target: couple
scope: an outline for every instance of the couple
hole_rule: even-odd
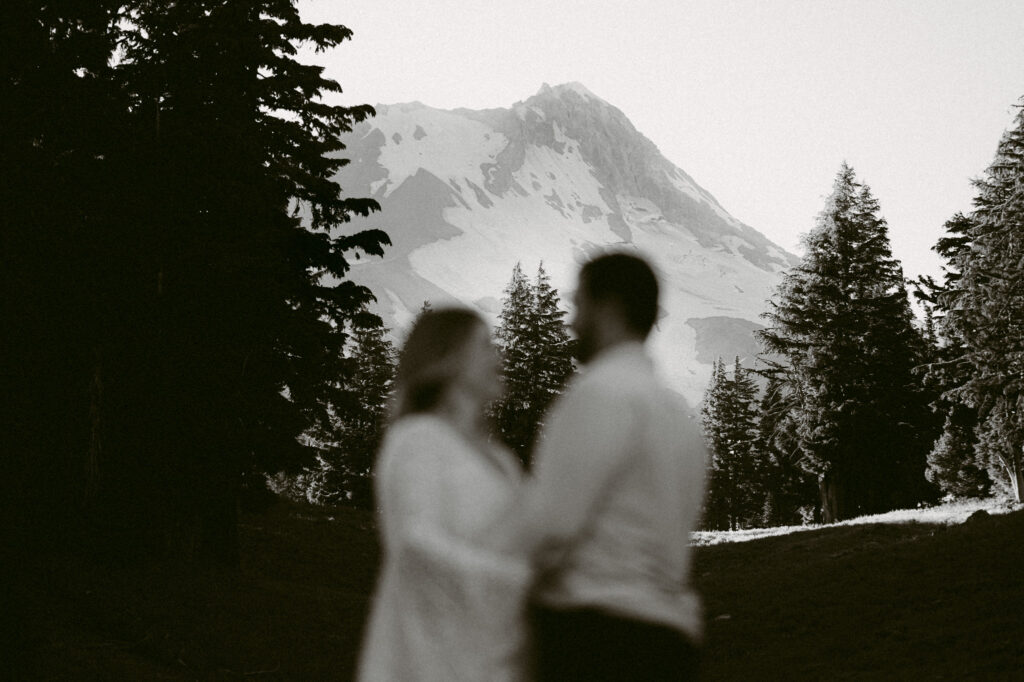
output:
[[[658,381],[642,345],[658,314],[658,283],[649,265],[636,256],[618,253],[600,256],[582,266],[572,325],[578,337],[580,359],[588,365],[553,408],[538,446],[533,475],[523,475],[512,453],[490,441],[485,406],[500,394],[498,357],[485,322],[471,310],[451,309],[423,313],[408,337],[398,366],[396,414],[377,459],[376,483],[385,558],[360,659],[359,679],[365,682],[535,680],[677,680],[694,678],[702,622],[699,601],[689,585],[689,533],[697,524],[703,497],[705,456],[701,431],[686,415],[681,401]]]

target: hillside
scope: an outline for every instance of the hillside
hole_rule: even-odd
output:
[[[695,578],[706,604],[707,630],[705,680],[932,679],[1018,680],[1024,667],[1024,582],[1019,578],[1024,561],[1024,510],[957,523],[871,522],[806,530],[775,537],[695,548]],[[34,570],[34,589],[25,602],[28,616],[21,621],[23,678],[69,679],[240,680],[350,679],[378,556],[371,514],[352,510],[327,510],[281,504],[264,513],[247,515],[243,524],[244,560],[241,572],[196,578],[166,567],[141,576],[125,569],[54,565]]]

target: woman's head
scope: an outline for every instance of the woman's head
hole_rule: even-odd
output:
[[[402,349],[396,376],[397,398],[395,416],[434,411],[439,408],[453,390],[462,390],[482,405],[498,397],[500,390],[497,357],[486,322],[477,314],[467,308],[453,308],[424,311],[417,319]]]

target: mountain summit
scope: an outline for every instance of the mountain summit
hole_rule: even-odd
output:
[[[347,196],[374,196],[383,212],[368,219],[356,219],[355,229],[380,225],[394,242],[383,259],[363,258],[351,270],[352,279],[370,287],[378,298],[378,311],[399,336],[426,299],[435,305],[456,301],[472,305],[494,320],[503,290],[517,261],[530,274],[542,261],[555,286],[567,293],[581,261],[606,248],[637,250],[650,258],[661,273],[664,314],[651,341],[655,354],[674,386],[694,404],[700,400],[715,357],[750,356],[755,350],[752,333],[782,270],[795,263],[794,257],[730,214],[685,172],[667,160],[622,112],[577,82],[554,86],[544,84],[536,95],[505,109],[444,111],[417,103],[377,106],[378,116],[361,124],[344,138],[350,163],[337,177]]]

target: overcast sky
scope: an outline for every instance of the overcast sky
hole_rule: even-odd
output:
[[[438,108],[503,108],[535,94],[541,85],[577,81],[619,109],[673,162],[711,192],[730,213],[799,255],[799,236],[811,229],[844,159],[872,189],[889,224],[893,248],[909,276],[938,272],[938,258],[929,250],[954,212],[970,210],[973,191],[969,181],[986,169],[1024,91],[1024,0],[635,0],[615,2],[600,0],[345,0],[299,0],[304,19],[340,23],[355,31],[354,40],[317,57],[345,90],[341,104],[419,102]]]

